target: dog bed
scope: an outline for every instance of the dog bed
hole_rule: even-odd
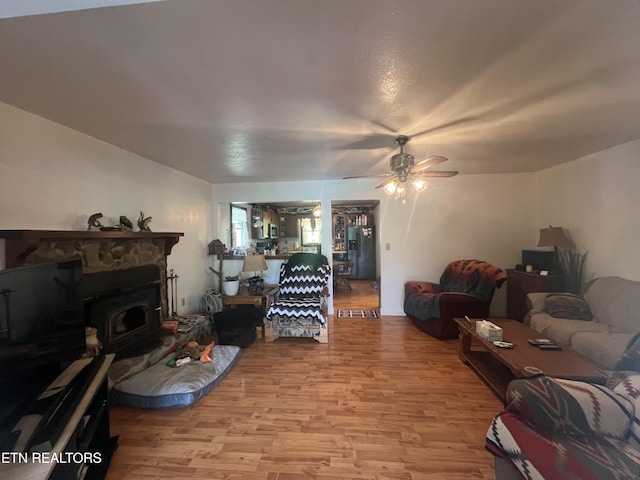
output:
[[[176,355],[170,355],[154,365],[115,385],[111,393],[111,401],[115,404],[121,404],[139,408],[162,409],[186,407],[195,403],[220,383],[240,357],[242,351],[238,346],[228,345],[215,345],[212,354],[212,362],[193,361],[176,368],[168,367],[167,362]]]

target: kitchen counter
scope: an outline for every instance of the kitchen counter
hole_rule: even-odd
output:
[[[282,254],[278,255],[270,255],[264,257],[267,263],[268,269],[262,272],[261,276],[267,284],[277,285],[279,281],[280,266],[288,261],[288,260],[294,253],[298,253],[300,251],[293,251],[286,255]],[[223,269],[224,275],[240,274],[243,278],[247,277],[247,274],[242,272],[245,256],[241,255],[237,255],[225,254],[223,257],[224,264]]]
[[[271,255],[265,256],[265,260],[286,260],[290,257],[295,253],[299,253],[297,252],[290,252],[289,254],[285,254]],[[239,255],[235,255],[225,254],[222,259],[229,260],[242,260],[246,257],[245,256]]]

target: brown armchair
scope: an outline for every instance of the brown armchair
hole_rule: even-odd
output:
[[[438,283],[423,281],[410,281],[405,284],[404,312],[413,324],[425,332],[441,339],[454,338],[458,335],[458,329],[453,319],[458,317],[485,318],[489,315],[489,310],[495,289],[500,287],[506,279],[506,273],[497,267],[487,262],[479,260],[458,260],[452,262],[447,266]]]

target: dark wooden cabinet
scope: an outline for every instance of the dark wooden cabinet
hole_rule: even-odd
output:
[[[345,215],[333,215],[333,249],[334,253],[346,253],[346,219]]]
[[[289,235],[288,219],[289,215],[280,215],[279,220],[279,225],[280,231],[279,233],[281,237],[288,237]]]
[[[299,216],[295,215],[285,214],[279,217],[280,230],[279,235],[281,237],[299,237],[300,234],[299,229]]]
[[[533,292],[555,292],[564,291],[565,287],[565,277],[561,275],[553,275],[543,276],[536,273],[530,273],[508,268],[507,273],[507,316],[521,322],[526,314],[528,309],[526,301],[526,294]]]
[[[264,212],[262,208],[256,207],[252,207],[251,212],[251,238],[254,239],[261,240],[265,238],[265,231],[268,227],[264,225]]]

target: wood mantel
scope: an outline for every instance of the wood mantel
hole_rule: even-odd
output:
[[[151,239],[164,239],[165,249],[165,255],[169,255],[173,247],[185,233],[175,232],[171,233],[163,232],[139,232],[117,231],[60,231],[38,230],[0,230],[0,238],[5,240],[5,268],[13,268],[23,266],[28,256],[37,249],[40,244],[44,242],[71,241],[75,240],[80,241],[120,240]]]

